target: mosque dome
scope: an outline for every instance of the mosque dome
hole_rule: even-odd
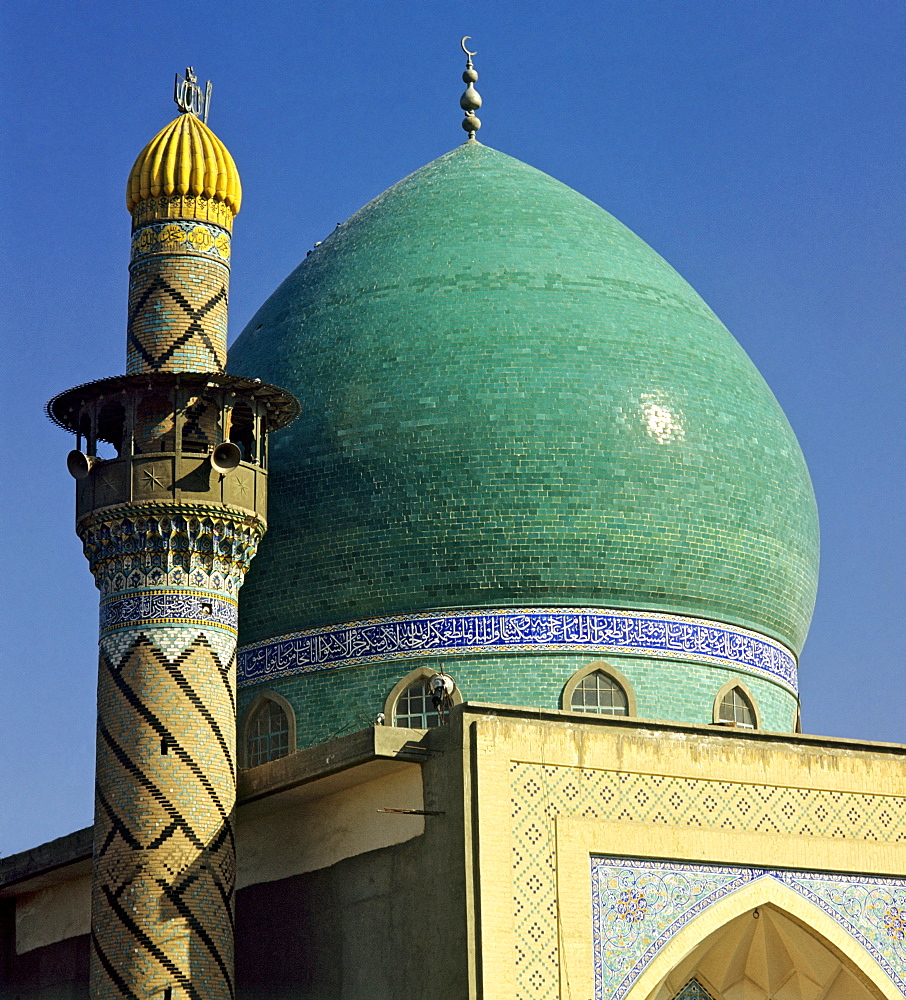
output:
[[[132,213],[143,202],[151,198],[172,197],[202,198],[222,202],[234,216],[239,213],[241,201],[241,185],[238,171],[230,153],[209,127],[192,114],[185,113],[179,115],[147,144],[136,160],[128,179],[126,197],[128,210]]]
[[[647,244],[595,204],[549,175],[471,140],[394,185],[342,224],[298,266],[257,312],[230,351],[229,370],[286,386],[301,402],[302,417],[272,439],[269,529],[242,592],[240,638],[244,644],[327,624],[436,609],[593,607],[668,612],[728,623],[771,637],[798,653],[806,636],[815,597],[818,560],[817,508],[803,456],[781,408],[747,355],[697,293]]]

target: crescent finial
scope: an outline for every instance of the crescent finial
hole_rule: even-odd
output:
[[[478,79],[478,74],[473,65],[472,58],[478,52],[471,52],[466,47],[466,42],[472,37],[467,35],[462,38],[461,47],[467,57],[466,68],[462,76],[463,81],[468,85],[460,100],[460,106],[466,114],[462,122],[463,129],[467,132],[469,140],[474,140],[476,132],[481,126],[480,120],[476,117],[475,112],[482,104],[482,99],[473,85]]]

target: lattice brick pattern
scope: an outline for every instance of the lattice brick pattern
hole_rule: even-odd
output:
[[[224,263],[208,258],[169,255],[139,258],[131,267],[127,332],[127,371],[223,371],[226,360],[227,317],[229,273]]]
[[[96,1000],[161,997],[166,987],[188,1000],[229,1000],[233,995],[233,901],[235,860],[233,818],[235,795],[235,658],[223,664],[202,634],[172,660],[139,633],[120,661],[101,654],[99,667],[98,742],[92,918],[93,959],[91,996]]]
[[[557,924],[553,817],[557,815],[710,829],[891,842],[906,841],[906,798],[849,793],[611,771],[515,763],[511,767],[513,826],[514,905],[518,1000],[554,1000],[557,995]]]

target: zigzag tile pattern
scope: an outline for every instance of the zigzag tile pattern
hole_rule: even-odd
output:
[[[127,332],[127,369],[129,373],[149,371],[220,371],[226,363],[227,312],[229,275],[225,266],[214,260],[193,256],[163,256],[136,260],[131,270]]]
[[[233,902],[235,866],[233,819],[235,796],[235,656],[224,664],[202,630],[176,657],[168,656],[140,631],[119,658],[101,651],[99,666],[97,776],[92,913],[93,952],[91,994],[93,1000],[148,1000],[164,996],[168,986],[176,996],[197,1000],[233,1000]]]

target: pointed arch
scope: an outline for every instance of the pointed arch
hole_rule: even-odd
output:
[[[843,966],[853,973],[886,1000],[902,1000],[902,994],[867,950],[827,914],[795,891],[768,874],[718,900],[680,929],[655,956],[627,993],[624,1000],[651,1000],[672,971],[698,947],[732,920],[759,907],[772,906],[813,935],[837,957]]]
[[[734,725],[721,720],[720,713],[723,702],[734,690],[740,693],[743,700],[751,710],[754,722],[754,729],[759,731],[762,727],[761,714],[756,700],[748,686],[737,676],[727,681],[718,691],[713,704],[713,725]],[[741,728],[749,728],[747,725]]]
[[[561,708],[566,711],[575,710],[572,703],[575,692],[582,682],[593,675],[601,675],[616,685],[626,700],[625,716],[636,717],[638,713],[636,698],[633,687],[624,674],[611,664],[603,660],[595,660],[585,666],[572,675],[565,685],[561,694]],[[614,712],[613,715],[620,715],[625,713]]]
[[[277,707],[285,716],[286,734],[285,739],[286,751],[278,754],[279,757],[286,756],[294,752],[296,748],[296,722],[294,709],[288,700],[275,691],[268,689],[258,693],[248,705],[244,711],[238,739],[239,760],[241,768],[252,767],[249,743],[252,736],[251,727],[261,709],[267,708],[269,704]]]
[[[396,719],[400,700],[413,688],[417,691],[419,687],[427,685],[428,680],[442,670],[441,666],[433,666],[421,665],[404,676],[392,689],[386,699],[384,705],[385,724],[393,726],[397,725]],[[450,700],[453,705],[461,704],[463,700],[459,686],[454,684],[454,689],[450,696]]]

